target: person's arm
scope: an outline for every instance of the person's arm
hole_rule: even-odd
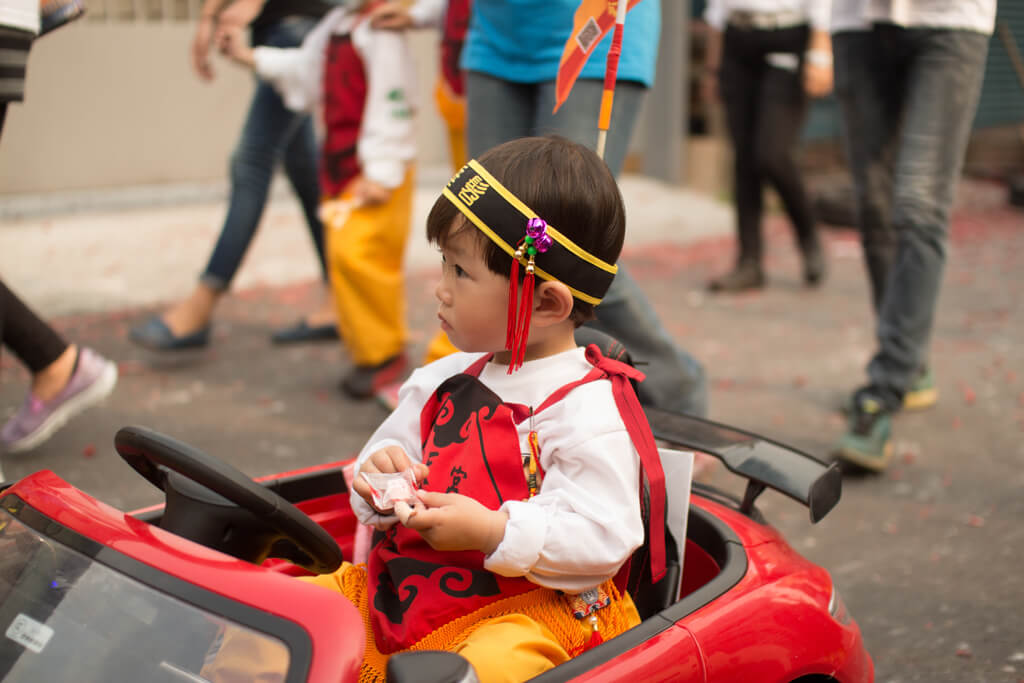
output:
[[[217,17],[227,0],[205,0],[200,11],[200,16],[191,46],[190,54],[193,67],[200,79],[208,81],[212,80],[215,75],[209,60],[209,55],[215,32]]]
[[[827,95],[833,88],[833,60],[830,30],[832,0],[807,0],[807,12],[811,27],[811,32],[804,58],[804,88],[811,97],[821,97]]]
[[[397,407],[381,424],[370,437],[356,460],[355,479],[359,479],[361,470],[374,454],[390,447],[400,448],[408,460],[414,467],[423,460],[420,436],[420,420],[422,411],[433,391],[448,377],[462,370],[468,364],[462,354],[455,354],[416,370],[400,388]],[[351,508],[361,523],[383,528],[393,525],[397,520],[396,515],[382,515],[367,501],[362,492],[356,491],[355,486],[350,495]],[[425,473],[420,469],[420,481]]]
[[[408,163],[414,159],[416,150],[414,119],[415,86],[415,70],[405,35],[400,32],[375,30],[363,23],[353,33],[353,44],[359,52],[365,65],[367,80],[367,92],[357,147],[361,176],[357,192],[361,200],[370,203],[386,201],[391,191],[400,186],[404,180]]]
[[[442,19],[445,12],[446,0],[419,0],[408,8],[404,2],[392,1],[380,3],[373,8],[369,15],[372,26],[377,29],[386,30],[403,30],[411,28],[440,28]]]
[[[551,434],[547,429],[541,445],[541,455],[545,473],[539,493],[527,502],[509,501],[500,509],[509,515],[502,541],[486,559],[484,567],[500,575],[525,577],[537,584],[570,592],[584,590],[612,577],[643,541],[644,531],[639,502],[639,458],[615,406],[608,382],[594,382],[573,391],[547,419],[558,421],[562,434]]]
[[[340,8],[330,11],[305,38],[300,46],[295,48],[249,47],[238,44],[246,39],[241,28],[237,26],[225,27],[222,37],[221,50],[238,63],[252,67],[261,78],[269,82],[280,94],[286,106],[295,111],[312,111],[322,98],[322,70],[327,43],[334,28],[346,18],[346,10]]]

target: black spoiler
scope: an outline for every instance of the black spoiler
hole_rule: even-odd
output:
[[[712,455],[720,459],[728,470],[747,479],[748,483],[740,509],[745,514],[749,514],[757,497],[768,487],[808,506],[811,522],[816,523],[825,517],[839,501],[841,494],[842,476],[838,463],[826,464],[806,453],[756,434],[704,419],[645,406],[645,412],[655,437],[673,444]]]

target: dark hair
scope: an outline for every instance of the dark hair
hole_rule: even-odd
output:
[[[478,160],[498,181],[541,217],[583,249],[606,262],[615,263],[621,251],[625,233],[625,211],[618,185],[606,164],[590,149],[558,136],[519,138],[486,151]],[[427,239],[443,247],[450,236],[470,228],[480,241],[488,269],[508,278],[511,267],[511,257],[468,221],[448,199],[441,195],[434,203],[427,220]],[[594,318],[594,305],[575,299],[571,319],[578,325]]]

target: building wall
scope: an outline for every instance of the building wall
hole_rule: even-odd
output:
[[[11,105],[0,141],[0,194],[22,194],[167,183],[202,182],[226,177],[229,156],[241,130],[252,89],[252,75],[220,58],[215,59],[216,81],[203,83],[193,73],[188,55],[195,24],[181,21],[98,21],[94,18],[69,25],[34,42],[29,59],[25,103]],[[422,164],[444,164],[448,160],[445,136],[433,104],[432,89],[436,72],[436,35],[426,31],[411,34],[421,80],[419,130]]]

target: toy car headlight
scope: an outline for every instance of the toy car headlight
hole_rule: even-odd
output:
[[[831,617],[838,623],[845,626],[850,624],[852,620],[850,615],[833,581],[828,606],[828,611]]]

